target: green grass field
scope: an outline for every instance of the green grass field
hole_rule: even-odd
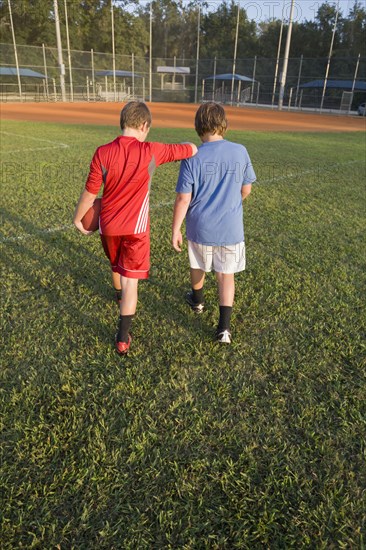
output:
[[[365,547],[366,481],[365,454],[365,317],[362,309],[365,292],[365,136],[361,134],[300,134],[228,132],[228,139],[246,144],[259,179],[244,207],[248,270],[238,276],[233,324],[233,345],[222,349],[212,339],[218,316],[215,279],[207,277],[207,311],[197,319],[181,299],[189,285],[187,253],[178,255],[170,248],[170,230],[178,163],[158,168],[154,176],[151,203],[152,233],[152,277],[140,285],[138,312],[133,325],[133,348],[127,359],[115,355],[113,341],[118,313],[111,289],[109,269],[97,235],[83,237],[71,225],[74,208],[82,188],[95,147],[114,138],[119,128],[2,121],[2,126],[1,327],[2,349],[2,470],[2,548],[79,549],[330,549],[352,549]],[[198,140],[193,131],[152,129],[149,139],[170,141]]]

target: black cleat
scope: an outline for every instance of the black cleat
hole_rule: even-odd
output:
[[[193,293],[194,292],[190,291],[186,293],[185,298],[186,301],[191,308],[193,312],[197,314],[201,314],[204,310],[204,302],[200,303],[198,303],[194,302],[193,297]]]

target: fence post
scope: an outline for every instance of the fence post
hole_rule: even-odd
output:
[[[296,90],[295,102],[294,104],[295,108],[297,106],[297,102],[299,89],[301,75],[302,69],[303,58],[303,54],[301,54],[300,63],[298,78]]]
[[[216,73],[216,68],[217,60],[215,55],[214,62],[214,67],[213,84],[212,101],[215,101],[215,91]]]
[[[257,57],[256,55],[254,59],[253,76],[252,75],[253,82],[251,88],[250,102],[252,103],[253,99],[254,85],[255,81],[256,67]]]
[[[135,68],[134,57],[134,53],[132,53],[131,55],[131,59],[132,77],[132,94],[134,100],[135,98]]]
[[[293,91],[293,87],[291,87],[290,90],[289,95],[288,106],[288,110],[290,110],[292,97]]]
[[[54,97],[54,101],[57,102],[57,95],[56,82],[55,78],[51,79],[53,80],[53,87]]]
[[[96,99],[95,80],[94,60],[94,52],[92,48],[91,51],[91,55],[92,73],[92,82],[93,92],[94,102]]]
[[[48,78],[47,69],[46,58],[45,47],[44,43],[42,43],[43,57],[44,65],[45,81],[45,86],[47,102],[49,99],[49,95]]]
[[[357,61],[354,75],[352,87],[352,101],[351,101],[349,106],[348,113],[349,114],[351,109],[353,98],[354,91],[357,77],[359,65],[360,59],[361,54],[359,52]]]
[[[86,76],[86,80],[87,92],[87,99],[88,103],[90,101],[89,92],[89,78],[90,77]]]

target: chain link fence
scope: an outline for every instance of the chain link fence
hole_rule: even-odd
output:
[[[68,50],[63,50],[66,101],[124,101],[135,99],[159,102],[198,102],[212,100],[235,105],[251,105],[276,106],[278,102],[279,84],[281,73],[282,59],[278,64],[276,59],[259,57],[236,59],[235,73],[245,78],[237,80],[231,79],[233,59],[204,59],[164,58],[153,58],[151,70],[149,57],[139,57],[132,55],[114,55],[100,52],[71,50],[69,59]],[[32,69],[38,76],[20,76],[21,95],[16,74],[6,76],[6,69],[15,67],[14,47],[10,44],[0,44],[0,101],[62,101],[62,94],[57,49],[46,46],[41,47],[21,45],[17,46],[19,69]],[[284,109],[320,109],[323,87],[301,88],[304,84],[317,80],[324,81],[327,63],[325,58],[301,58],[289,58],[284,104]],[[354,83],[357,71],[357,83],[366,81],[366,58],[335,58],[331,59],[328,79]],[[335,89],[327,88],[324,98],[323,110],[340,110],[342,103],[342,92],[351,90],[345,86]],[[355,110],[360,103],[365,101],[366,91],[359,91],[355,88],[348,111]],[[229,75],[226,79],[221,75]]]

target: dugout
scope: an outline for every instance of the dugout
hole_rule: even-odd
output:
[[[95,72],[95,76],[100,78],[99,81],[96,77],[95,85],[97,92],[97,97],[105,101],[126,101],[134,99],[140,99],[145,102],[145,77],[137,73],[123,70],[101,70]],[[116,86],[114,86],[114,81],[116,82]]]
[[[259,82],[247,76],[234,73],[227,73],[223,74],[219,74],[207,77],[202,80],[202,102],[213,101],[225,104],[231,104],[235,103],[238,105],[254,101],[258,102],[259,88]]]
[[[324,107],[330,109],[338,109],[342,111],[349,112],[353,106],[355,108],[366,99],[366,81],[331,79],[327,79],[324,100]],[[325,79],[319,79],[308,82],[304,84],[300,85],[301,92],[299,105],[303,107],[309,105],[320,104],[322,99]]]
[[[157,73],[161,75],[161,91],[168,90],[186,90],[186,75],[190,75],[190,68],[181,66],[157,66]]]
[[[32,101],[39,101],[48,99],[49,93],[49,77],[43,74],[28,68],[19,68],[19,75],[22,91],[22,98],[19,97],[18,74],[17,67],[0,67],[0,97],[2,102],[19,100],[20,99],[24,100],[28,99]]]

